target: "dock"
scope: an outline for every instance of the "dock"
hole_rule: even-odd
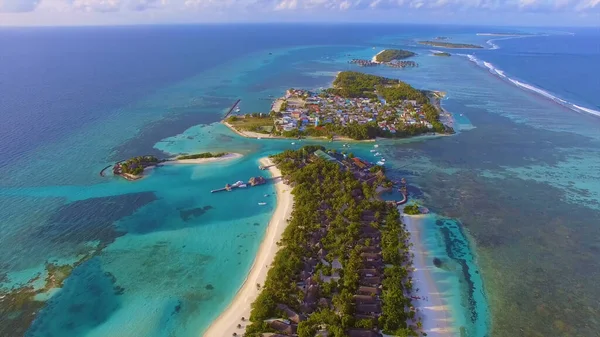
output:
[[[104,175],[104,171],[111,167],[112,166],[114,165],[111,164],[107,166],[102,169],[99,174],[101,177],[105,177]]]
[[[232,106],[227,113],[223,118],[223,120],[226,119],[237,106],[241,100],[242,99],[238,99]]]
[[[231,184],[226,184],[225,187],[218,189],[211,190],[211,193],[214,193],[226,191],[232,191],[233,189],[242,188],[252,187],[261,185],[266,184],[267,180],[267,179],[261,176],[256,176],[258,177],[253,177],[249,179],[247,183],[242,182],[244,181],[239,181],[235,183]]]

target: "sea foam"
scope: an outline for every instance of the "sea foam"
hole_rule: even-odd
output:
[[[562,99],[551,93],[535,86],[531,85],[510,77],[502,70],[495,67],[492,63],[485,61],[479,59],[473,55],[469,54],[456,54],[460,56],[466,57],[472,62],[483,68],[485,68],[492,74],[506,80],[520,88],[529,91],[534,92],[542,96],[568,108],[574,111],[592,114],[600,117],[600,111],[580,106]]]

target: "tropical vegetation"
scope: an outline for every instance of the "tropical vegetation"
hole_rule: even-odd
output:
[[[204,152],[206,153],[202,153],[187,155],[182,155],[177,157],[178,160],[192,159],[209,158],[216,158],[221,157],[227,154],[228,153],[222,152],[218,153]]]
[[[391,49],[386,49],[376,55],[376,61],[379,62],[390,62],[394,60],[398,60],[407,58],[417,55],[413,52],[405,50]]]
[[[375,190],[381,180],[371,184],[357,179],[351,170],[338,162],[325,160],[313,155],[316,150],[326,150],[321,146],[306,146],[296,151],[287,150],[272,157],[287,182],[293,186],[294,208],[288,224],[279,243],[280,248],[269,270],[265,284],[261,286],[261,293],[253,304],[250,319],[251,324],[246,327],[245,337],[258,337],[267,332],[278,332],[269,323],[269,319],[287,319],[288,315],[282,308],[288,308],[302,316],[297,325],[297,336],[302,337],[314,337],[319,330],[326,330],[331,337],[345,337],[350,329],[378,329],[389,335],[416,336],[415,327],[406,323],[415,316],[409,295],[412,288],[412,280],[408,274],[412,264],[407,245],[409,235],[401,221],[396,207],[377,198]],[[378,299],[381,303],[381,314],[372,319],[358,315],[355,311],[355,296],[362,282],[360,271],[364,267],[363,251],[378,251],[383,260],[383,281]],[[319,300],[317,305],[310,307],[305,300],[306,287],[309,283],[316,287]],[[308,279],[302,278],[312,261],[316,265]],[[335,261],[341,265],[341,269],[334,268]],[[372,233],[374,238],[367,237],[364,233]]]

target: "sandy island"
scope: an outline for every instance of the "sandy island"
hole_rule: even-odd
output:
[[[162,165],[185,164],[201,164],[205,163],[222,161],[234,159],[242,157],[243,155],[239,153],[228,153],[224,155],[219,157],[202,158],[190,159],[176,159],[167,161],[159,164]]]
[[[262,158],[260,161],[261,165],[267,167],[275,181],[275,185],[277,196],[277,206],[267,228],[265,236],[259,248],[257,255],[247,277],[242,286],[230,304],[220,316],[212,323],[203,336],[208,337],[216,337],[231,336],[235,331],[239,337],[244,333],[244,328],[247,323],[250,315],[251,305],[260,293],[260,289],[257,289],[256,284],[264,285],[269,267],[272,263],[279,248],[276,243],[281,239],[283,232],[287,225],[287,220],[291,215],[293,204],[293,197],[291,193],[291,188],[283,183],[280,170],[275,167],[269,158]],[[238,323],[242,325],[241,329],[237,328]],[[243,316],[247,321],[240,321]]]
[[[379,63],[377,64],[382,63],[377,61],[377,56],[383,52],[385,51],[385,49],[381,51],[374,56],[372,57],[371,61],[374,63]]]
[[[412,252],[414,253],[413,264],[414,269],[412,275],[414,283],[413,289],[420,289],[415,295],[422,298],[413,300],[413,302],[418,311],[418,316],[421,317],[423,327],[422,331],[426,333],[428,337],[449,337],[456,336],[457,332],[453,326],[453,320],[451,315],[449,306],[445,304],[436,286],[431,274],[434,267],[431,262],[430,266],[426,263],[427,259],[434,259],[425,248],[422,243],[421,232],[421,228],[424,216],[403,214],[402,219],[410,233],[410,241],[413,245]]]

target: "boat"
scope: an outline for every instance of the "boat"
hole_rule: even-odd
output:
[[[380,161],[385,162],[385,159],[383,158],[382,157]]]
[[[292,142],[291,145],[295,145],[295,142]]]
[[[267,204],[264,202],[260,202],[257,204],[262,206]]]
[[[247,184],[241,184],[237,187],[242,188],[246,188],[247,186]]]
[[[241,110],[238,106],[235,110],[236,113],[239,113]]]
[[[460,114],[460,116],[463,116],[463,114]]]
[[[239,187],[243,188],[248,186],[242,181],[238,181],[233,184],[231,184],[231,187]]]
[[[262,139],[260,138],[262,137],[257,137],[258,140]]]
[[[380,145],[376,144],[375,143],[374,148],[378,148],[379,146]]]
[[[381,161],[378,161],[376,164],[380,166],[383,166],[385,163]]]
[[[270,195],[266,194],[265,193],[264,197],[268,197]]]
[[[370,150],[370,152],[377,152],[377,150]]]
[[[378,156],[382,155],[378,152],[374,154],[374,156]]]

